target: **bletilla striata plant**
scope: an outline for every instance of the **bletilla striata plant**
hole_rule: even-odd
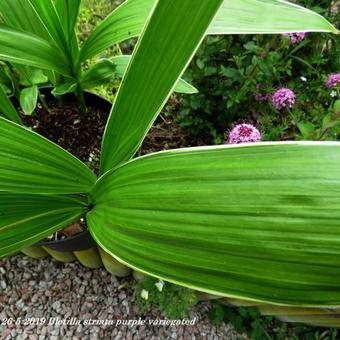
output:
[[[159,278],[213,294],[284,305],[332,307],[340,305],[340,208],[340,144],[319,142],[261,143],[179,149],[133,158],[142,141],[207,32],[224,33],[281,33],[299,31],[326,31],[338,33],[336,29],[319,15],[284,1],[161,0],[155,2],[115,99],[103,139],[101,159],[101,175],[99,179],[81,162],[59,147],[40,136],[4,118],[0,119],[0,255],[6,255],[32,244],[84,215],[91,234],[101,247],[122,262],[140,271]],[[92,55],[87,48],[85,56]]]
[[[92,88],[110,81],[115,75],[122,78],[131,55],[120,55],[109,58],[101,58],[91,66],[88,70],[84,71],[82,65],[90,59],[98,56],[106,49],[132,37],[139,36],[154,1],[128,0],[117,8],[91,32],[84,44],[80,47],[76,34],[75,27],[81,1],[77,0],[0,0],[0,15],[2,19],[0,26],[0,43],[2,47],[0,54],[0,60],[5,60],[12,63],[17,72],[29,82],[31,86],[20,92],[25,98],[24,102],[31,102],[29,113],[33,112],[38,96],[38,85],[42,77],[50,82],[54,87],[53,93],[57,96],[72,92],[77,96],[84,107],[83,90]],[[173,91],[189,94],[198,92],[195,88],[180,78]]]

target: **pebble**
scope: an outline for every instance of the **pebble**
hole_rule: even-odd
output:
[[[218,329],[210,323],[206,313],[212,305],[208,302],[201,302],[193,308],[192,315],[198,321],[192,326],[157,327],[148,325],[134,326],[67,324],[59,325],[49,324],[53,318],[60,321],[71,320],[128,320],[140,318],[144,320],[165,318],[156,307],[146,312],[140,312],[134,301],[132,278],[116,278],[102,268],[93,270],[84,267],[77,262],[65,264],[60,263],[50,258],[44,258],[39,260],[31,259],[23,255],[18,255],[0,259],[0,285],[1,289],[0,310],[0,319],[12,318],[24,320],[35,318],[35,323],[27,325],[22,324],[0,325],[0,339],[58,340],[63,339],[71,340],[90,339],[125,339],[129,340],[150,339],[181,339],[185,340],[194,339],[223,339],[234,340],[247,338],[237,333],[230,324],[224,323]]]

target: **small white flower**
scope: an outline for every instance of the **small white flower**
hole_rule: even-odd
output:
[[[300,77],[300,78],[303,82],[307,82],[307,78],[303,76]]]
[[[155,284],[156,288],[161,292],[162,292],[164,286],[164,282],[161,280],[160,280],[156,283]]]
[[[336,97],[337,97],[337,93],[334,89],[330,94],[332,98],[333,96],[333,98]]]
[[[149,292],[147,290],[143,289],[141,292],[141,297],[146,300],[148,300],[148,298]]]

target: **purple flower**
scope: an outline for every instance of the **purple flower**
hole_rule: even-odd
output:
[[[250,142],[259,142],[261,139],[261,135],[258,129],[254,127],[254,126],[250,124],[243,123],[235,126],[229,134],[229,144],[249,143]]]
[[[295,33],[287,33],[282,35],[285,36],[289,37],[291,44],[295,44],[300,42],[305,39],[306,33],[302,32],[297,32]]]
[[[333,88],[337,86],[339,83],[340,85],[340,73],[336,73],[338,74],[331,74],[326,82],[326,86],[329,88]]]
[[[267,93],[263,93],[259,92],[255,94],[255,100],[259,102],[263,102],[268,101],[271,99],[271,95]]]
[[[271,99],[271,94],[266,93],[266,92],[264,88],[265,87],[264,84],[260,83],[259,82],[256,86],[257,92],[256,92],[254,97],[256,101],[261,102],[267,101]]]
[[[278,110],[280,110],[286,107],[291,108],[293,107],[295,103],[296,97],[293,91],[287,88],[280,88],[273,94],[272,99],[272,103],[274,107]]]

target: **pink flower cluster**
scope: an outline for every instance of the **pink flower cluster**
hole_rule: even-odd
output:
[[[331,74],[326,82],[326,86],[329,88],[333,88],[339,85],[340,85],[340,73],[336,73],[338,74]]]
[[[263,102],[268,101],[271,99],[271,94],[265,92],[264,87],[265,86],[261,83],[259,84],[257,84],[256,89],[257,87],[257,91],[255,95],[255,100],[259,102]]]
[[[280,88],[273,94],[272,99],[272,103],[274,107],[278,110],[288,107],[288,108],[292,108],[294,106],[296,99],[295,93],[291,90],[288,88]]]
[[[297,32],[295,33],[291,33],[283,34],[283,36],[285,36],[289,37],[291,43],[294,44],[301,42],[305,38],[306,34],[307,33],[301,32]]]
[[[261,139],[261,135],[258,129],[252,125],[250,124],[243,123],[235,126],[229,134],[229,144],[249,143],[250,142],[259,142]]]

